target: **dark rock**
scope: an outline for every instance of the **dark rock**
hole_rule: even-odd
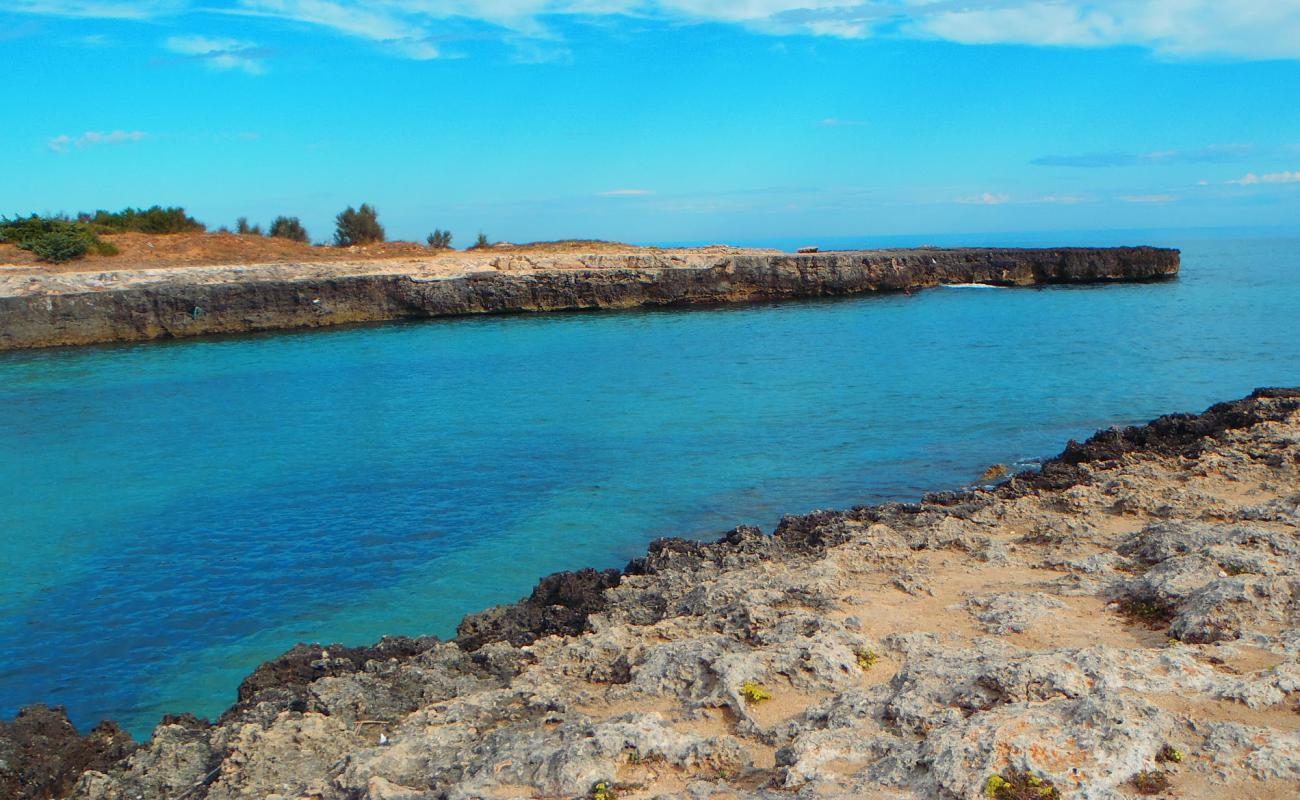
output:
[[[804,515],[787,515],[782,518],[773,534],[774,538],[792,550],[805,553],[814,553],[847,541],[850,536],[845,522],[846,516],[845,512],[820,510]]]
[[[529,597],[514,604],[498,606],[477,614],[466,615],[458,627],[455,642],[468,651],[476,650],[491,642],[503,641],[520,647],[548,635],[573,635],[585,630],[588,616],[605,608],[604,590],[620,583],[620,572],[612,569],[599,572],[589,568],[573,572],[555,573],[542,579]]]
[[[308,687],[319,678],[349,674],[362,670],[368,662],[409,659],[428,650],[439,641],[436,637],[409,638],[405,637],[389,637],[370,647],[348,647],[341,645],[300,644],[278,657],[262,664],[239,685],[236,704],[222,715],[221,720],[226,721],[260,704],[271,703],[273,708],[296,711],[323,710],[316,707]]]
[[[1246,398],[1214,405],[1201,414],[1180,413],[1163,416],[1145,425],[1099,431],[1083,443],[1071,440],[1060,455],[1044,463],[1040,472],[1021,473],[1000,488],[1015,494],[1031,491],[1058,491],[1086,481],[1086,473],[1078,467],[1083,464],[1112,462],[1132,453],[1197,458],[1212,440],[1229,430],[1243,429],[1268,421],[1276,421],[1300,407],[1300,388],[1259,388]],[[1280,403],[1259,403],[1261,399],[1284,400]]]
[[[7,800],[46,800],[65,796],[85,770],[104,770],[125,758],[138,746],[113,722],[102,722],[83,737],[72,725],[63,706],[32,705],[21,710],[12,722],[0,722],[0,798]]]

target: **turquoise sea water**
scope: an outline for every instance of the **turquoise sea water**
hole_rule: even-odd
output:
[[[1242,395],[1258,385],[1300,385],[1300,239],[1147,239],[1184,247],[1184,275],[1170,283],[1039,289],[936,289],[914,294],[722,308],[439,320],[322,331],[0,355],[0,717],[36,700],[65,704],[79,726],[112,716],[143,736],[164,712],[220,713],[250,668],[299,641],[370,642],[385,634],[450,634],[462,614],[526,594],[540,574],[580,566],[620,566],[658,535],[713,537],[741,521],[771,527],[782,513],[916,496],[969,483],[989,464],[1051,456],[1072,436]],[[1038,244],[1003,236],[982,243]],[[1100,233],[1077,243],[1107,244]]]

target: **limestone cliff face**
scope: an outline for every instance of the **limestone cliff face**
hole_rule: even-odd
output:
[[[1101,249],[934,249],[806,254],[683,254],[667,251],[642,254],[528,259],[525,264],[488,261],[454,276],[435,275],[410,262],[394,267],[358,270],[352,265],[295,269],[285,265],[215,271],[202,269],[108,274],[109,281],[36,281],[0,292],[0,350],[326,326],[358,322],[455,315],[725,303],[916,289],[947,283],[990,283],[1004,286],[1165,279],[1179,273],[1179,254],[1177,250],[1138,247]]]

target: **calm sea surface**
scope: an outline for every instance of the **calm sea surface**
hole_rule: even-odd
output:
[[[1171,236],[1156,242],[1184,246],[1183,276],[1171,283],[1047,289],[935,289],[915,294],[710,309],[460,319],[194,341],[0,355],[0,717],[34,701],[65,704],[79,726],[112,716],[141,736],[167,711],[215,715],[233,701],[236,685],[255,665],[300,641],[371,642],[383,634],[451,634],[462,614],[525,595],[541,574],[579,566],[621,566],[657,535],[712,537],[742,521],[770,528],[782,513],[909,497],[970,482],[990,463],[1028,461],[1058,453],[1067,438],[1245,394],[1258,385],[1300,385],[1300,239],[1186,240]],[[1038,243],[1003,236],[982,243]]]

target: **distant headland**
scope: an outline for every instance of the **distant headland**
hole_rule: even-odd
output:
[[[1179,274],[1179,251],[1149,247],[1032,249],[938,248],[797,253],[718,246],[686,249],[647,248],[593,241],[482,245],[463,252],[390,241],[330,248],[251,234],[194,232],[163,234],[125,232],[101,238],[119,254],[58,263],[44,263],[11,245],[0,248],[0,350],[172,338],[458,315],[718,304],[917,290],[945,284],[984,284],[1002,286],[1163,280]]]

